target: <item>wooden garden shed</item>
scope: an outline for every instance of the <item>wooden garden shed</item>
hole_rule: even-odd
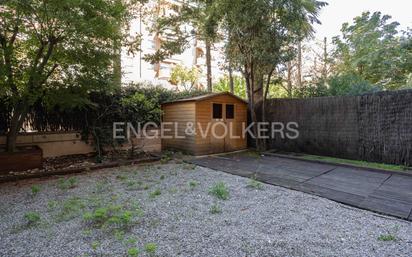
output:
[[[162,118],[163,131],[162,142],[162,149],[167,149],[178,150],[195,155],[202,155],[227,152],[245,149],[247,148],[247,140],[243,133],[243,128],[247,126],[247,102],[240,98],[228,92],[222,93],[215,93],[169,102],[162,104],[163,115]]]

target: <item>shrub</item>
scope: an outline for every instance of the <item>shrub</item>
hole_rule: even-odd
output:
[[[224,182],[220,182],[214,185],[214,186],[210,188],[209,192],[212,196],[213,195],[219,199],[223,200],[227,200],[229,197],[229,191]]]

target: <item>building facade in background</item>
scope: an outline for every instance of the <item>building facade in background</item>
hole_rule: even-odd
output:
[[[171,74],[174,68],[179,65],[189,69],[196,67],[199,73],[199,77],[194,86],[199,89],[206,89],[207,85],[206,74],[206,69],[205,46],[204,42],[194,38],[191,39],[190,46],[181,54],[173,56],[159,63],[153,64],[144,60],[145,54],[152,54],[161,48],[162,43],[168,40],[169,36],[162,36],[156,33],[151,33],[149,29],[153,26],[147,17],[142,15],[132,21],[131,28],[131,33],[141,35],[141,50],[133,55],[128,54],[126,50],[122,51],[121,61],[122,65],[122,84],[136,83],[141,82],[149,82],[152,84],[161,85],[168,89],[183,90],[182,86],[171,82]],[[224,71],[223,67],[224,61],[221,44],[214,44],[212,50],[212,77],[214,82],[224,75]],[[151,0],[148,5],[156,15],[170,15],[173,11],[173,6],[181,6],[180,1],[170,0],[160,0],[162,1]]]

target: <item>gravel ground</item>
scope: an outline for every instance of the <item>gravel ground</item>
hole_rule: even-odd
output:
[[[139,256],[375,256],[412,256],[412,223],[345,206],[332,201],[303,193],[265,184],[259,189],[250,187],[251,180],[187,164],[173,163],[117,168],[61,178],[25,181],[0,185],[0,256],[122,256],[133,255],[135,250],[139,250]],[[120,226],[84,221],[85,214],[100,207],[116,205],[133,213],[131,220]],[[224,182],[230,193],[229,199],[221,200],[210,194],[210,188],[218,182]],[[40,221],[28,222],[25,214],[30,211],[40,214]],[[222,212],[214,214],[210,211],[215,206]]]

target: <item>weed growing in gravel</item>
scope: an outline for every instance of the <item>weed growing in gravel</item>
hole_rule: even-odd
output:
[[[165,179],[165,175],[161,175],[160,178],[160,180],[164,180]]]
[[[209,189],[209,194],[213,195],[219,199],[223,200],[227,200],[229,197],[229,191],[224,182],[219,182]]]
[[[115,230],[114,234],[115,238],[119,241],[123,241],[124,240],[125,232],[120,230]]]
[[[101,243],[97,241],[93,241],[91,244],[92,249],[95,251],[99,248],[101,244],[99,244]]]
[[[139,209],[131,210],[127,209],[126,206],[110,204],[106,206],[101,207],[89,212],[86,212],[83,216],[84,221],[90,225],[94,226],[98,228],[107,228],[111,227],[118,228],[126,228],[130,225],[133,220],[139,213]]]
[[[32,196],[34,196],[38,194],[40,192],[41,188],[39,185],[33,185],[32,184],[31,189]]]
[[[197,185],[198,187],[198,182],[196,181],[190,181],[189,183],[189,187],[193,190]]]
[[[107,191],[111,189],[109,182],[107,178],[102,178],[104,179],[100,180],[96,183],[96,190],[95,188],[96,193],[102,193]]]
[[[52,211],[57,208],[58,204],[58,202],[54,200],[49,200],[47,204],[49,212],[50,211]]]
[[[383,234],[385,235],[380,235],[378,238],[379,241],[395,241],[396,239],[396,237],[394,235],[390,234]]]
[[[218,214],[222,212],[222,211],[219,205],[215,204],[213,205],[212,205],[209,211],[211,214]]]
[[[129,248],[127,252],[127,256],[132,257],[137,257],[139,254],[139,249],[135,247],[131,247],[133,248]]]
[[[27,222],[28,227],[29,226],[32,226],[38,224],[41,219],[40,214],[36,212],[30,211],[25,213],[24,217]]]
[[[57,221],[65,221],[70,220],[80,215],[82,211],[85,207],[85,204],[82,199],[77,197],[73,197],[68,199],[64,201],[61,209],[58,215],[57,216]]]
[[[154,243],[147,243],[144,247],[144,248],[147,254],[148,253],[150,255],[154,255],[157,249],[157,245]]]
[[[116,179],[123,181],[127,180],[128,178],[126,175],[120,174],[116,176]]]
[[[137,243],[137,239],[133,237],[131,237],[127,239],[125,243],[128,245],[135,245]]]
[[[65,190],[75,188],[77,185],[77,179],[74,177],[72,177],[66,180],[62,178],[58,180],[58,186],[61,190]]]
[[[196,165],[188,163],[186,163],[183,165],[183,169],[188,170],[194,170],[196,167]]]
[[[250,180],[249,179],[247,187],[249,188],[256,189],[260,190],[263,189],[263,184],[260,182],[256,180],[256,175],[252,176]]]
[[[160,189],[156,189],[155,191],[150,192],[149,197],[152,198],[156,198],[156,197],[161,195],[161,190]]]

